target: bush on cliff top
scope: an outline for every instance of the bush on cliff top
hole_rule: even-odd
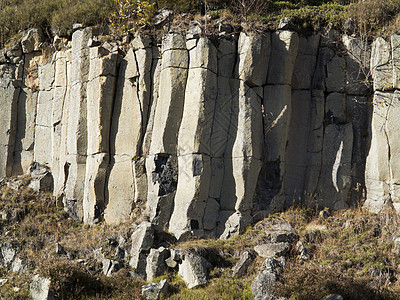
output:
[[[356,22],[356,33],[360,35],[372,35],[383,29],[386,34],[397,32],[400,27],[400,0],[299,0],[288,0],[284,1],[272,0],[79,0],[0,0],[0,48],[4,47],[11,38],[27,28],[40,27],[51,37],[55,34],[68,35],[73,23],[82,23],[86,25],[100,25],[109,24],[118,34],[127,30],[150,25],[152,17],[155,11],[164,8],[171,8],[177,13],[189,13],[189,16],[202,15],[206,12],[214,18],[228,19],[230,22],[255,21],[275,27],[283,17],[290,17],[296,25],[315,29],[330,24],[340,29],[346,19],[351,16]]]

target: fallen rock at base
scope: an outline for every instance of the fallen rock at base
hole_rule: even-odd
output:
[[[142,287],[142,296],[147,300],[156,300],[164,298],[167,294],[168,290],[168,283],[166,279],[162,280],[158,283],[150,283],[143,286]]]
[[[268,239],[271,243],[288,242],[290,243],[298,239],[298,235],[293,228],[287,221],[280,219],[266,219],[256,225],[255,228],[257,230],[263,230],[266,234]]]
[[[280,261],[273,258],[267,258],[264,262],[261,268],[260,272],[254,280],[251,287],[253,294],[255,300],[276,300],[277,298],[272,293],[271,289],[275,284],[278,280],[283,268],[283,263]]]
[[[169,250],[163,247],[161,247],[157,249],[151,249],[149,254],[147,258],[146,268],[146,272],[147,280],[149,281],[156,277],[161,275],[167,270],[167,266],[165,262],[165,261],[170,254]]]
[[[189,253],[184,256],[181,264],[179,266],[179,273],[182,277],[189,289],[198,286],[207,284],[207,273],[208,261],[201,256],[197,254],[193,253]]]
[[[140,266],[141,264],[143,268],[143,258],[145,257],[142,252],[145,251],[149,251],[153,245],[154,239],[154,232],[152,224],[149,222],[142,222],[137,228],[133,234],[131,238],[132,242],[131,255],[131,259],[129,263],[132,268],[137,270],[141,269]]]
[[[118,262],[113,260],[108,259],[104,259],[102,262],[103,274],[107,276],[111,276],[112,272],[115,272],[119,270],[120,266]]]
[[[278,257],[283,256],[288,252],[290,248],[290,244],[286,242],[283,242],[279,243],[269,243],[258,245],[254,247],[255,252],[260,256],[265,258],[270,257]]]
[[[33,189],[33,190],[37,192],[42,191],[52,191],[53,189],[53,177],[51,173],[47,168],[42,165],[38,163],[33,163],[31,167],[29,168],[28,173],[31,177],[31,182],[29,183],[29,187]]]
[[[33,300],[54,300],[57,298],[55,298],[50,290],[51,279],[49,278],[43,278],[36,274],[33,278],[32,282],[30,285],[29,294],[32,299]]]
[[[240,276],[244,275],[247,271],[248,267],[250,266],[254,259],[254,255],[251,253],[247,251],[246,251],[241,255],[240,259],[235,265],[232,270],[232,276],[236,276],[236,275]]]
[[[299,256],[298,259],[304,261],[310,259],[310,250],[306,247],[304,245],[301,241],[298,241],[296,244],[295,249],[297,252]]]
[[[175,269],[182,261],[183,253],[182,255],[182,250],[178,249],[170,249],[170,257],[168,257],[165,261],[168,267]]]
[[[0,264],[4,266],[6,268],[10,269],[13,261],[15,257],[17,252],[15,248],[11,243],[6,242],[0,246]]]

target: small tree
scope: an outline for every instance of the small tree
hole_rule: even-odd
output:
[[[154,3],[147,0],[115,0],[115,10],[110,19],[111,27],[118,33],[126,32],[132,29],[150,24],[151,19],[154,13]]]

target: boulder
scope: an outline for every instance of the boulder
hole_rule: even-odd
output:
[[[132,242],[131,255],[131,259],[129,264],[138,274],[143,275],[145,274],[146,262],[146,257],[145,253],[149,251],[153,245],[154,241],[154,230],[152,224],[148,222],[142,222],[136,229],[134,233],[132,234],[131,238]]]
[[[239,261],[236,263],[232,270],[232,276],[242,276],[246,273],[249,266],[250,266],[254,259],[254,255],[247,251],[245,251],[240,257]]]
[[[108,259],[104,259],[103,261],[102,259],[102,266],[103,274],[107,276],[111,276],[112,273],[118,271],[118,270],[120,267],[119,263],[117,261]]]
[[[188,287],[190,289],[197,286],[204,285],[207,283],[207,277],[208,271],[207,273],[208,262],[201,256],[197,254],[193,253],[185,254],[181,264],[179,266],[179,275],[181,275],[183,280],[184,280]]]
[[[260,272],[256,277],[252,283],[251,287],[253,294],[254,300],[275,300],[276,298],[272,290],[273,287],[279,278],[282,271],[283,266],[282,262],[277,260],[273,258],[267,258],[264,262],[261,268]]]
[[[165,261],[170,254],[169,250],[163,247],[161,247],[157,249],[151,249],[149,254],[147,258],[146,269],[146,275],[147,281],[149,281],[156,277],[160,276],[161,275],[167,270],[167,266],[165,262]]]
[[[43,278],[36,274],[33,278],[31,285],[30,283],[29,294],[32,300],[54,300],[56,299],[50,289],[51,278]]]
[[[162,299],[167,296],[168,288],[168,283],[166,279],[162,280],[158,283],[150,283],[143,286],[142,287],[142,296],[147,300],[157,300]]]
[[[271,257],[278,257],[283,256],[288,252],[290,248],[290,244],[286,242],[281,242],[277,243],[267,243],[255,246],[254,249],[256,253],[260,256],[264,258]]]

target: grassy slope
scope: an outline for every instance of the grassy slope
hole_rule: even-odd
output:
[[[66,299],[140,299],[140,286],[145,282],[134,280],[127,276],[128,269],[123,269],[111,277],[101,276],[101,266],[93,258],[93,250],[102,247],[106,256],[112,258],[114,253],[107,246],[107,239],[121,235],[128,238],[132,232],[131,223],[112,226],[101,224],[89,227],[75,222],[56,206],[48,194],[37,194],[24,186],[18,193],[4,186],[1,190],[0,211],[19,211],[19,218],[13,221],[0,220],[0,244],[7,242],[17,245],[19,258],[24,258],[30,267],[28,272],[22,274],[7,272],[5,268],[0,268],[0,278],[8,278],[7,283],[0,288],[0,299],[28,299],[28,287],[33,274],[40,273],[53,279],[52,284],[58,295],[66,294]],[[293,208],[284,213],[271,216],[270,218],[281,218],[289,221],[299,234],[301,240],[310,250],[312,257],[309,261],[300,261],[294,251],[287,258],[287,265],[281,282],[277,287],[278,293],[291,299],[319,299],[330,293],[338,293],[350,299],[399,299],[400,285],[397,279],[400,274],[400,261],[399,252],[392,241],[393,236],[399,234],[400,218],[390,213],[384,213],[378,216],[369,214],[359,209],[337,212],[324,220],[313,211],[299,208]],[[200,240],[173,245],[178,248],[192,248],[205,254],[215,267],[210,272],[209,284],[205,287],[188,290],[177,274],[164,275],[171,284],[169,299],[252,299],[251,284],[263,259],[257,258],[245,276],[238,278],[230,278],[230,269],[238,259],[241,252],[246,249],[250,250],[265,239],[265,234],[261,231],[249,227],[245,234],[226,240]],[[72,259],[54,254],[54,246],[56,242],[61,243],[69,253],[73,253]],[[85,263],[81,263],[78,259],[84,259]]]

